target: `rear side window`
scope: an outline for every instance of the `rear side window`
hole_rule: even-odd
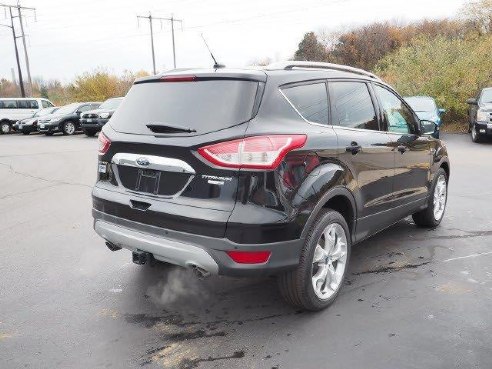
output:
[[[374,107],[367,85],[362,82],[350,82],[330,82],[330,96],[333,108],[332,117],[333,125],[352,128],[375,130],[379,130],[378,121]]]
[[[0,100],[0,109],[16,109],[17,107],[17,101],[15,100]]]
[[[316,123],[324,124],[328,124],[328,101],[326,87],[326,83],[314,83],[316,84],[301,85],[282,89],[282,91],[291,104],[296,110],[305,120]]]
[[[155,82],[135,84],[130,90],[121,104],[113,115],[110,123],[117,132],[154,135],[147,125],[152,125],[178,127],[189,130],[194,134],[202,134],[230,127],[247,121],[252,118],[258,86],[258,82],[233,80],[201,80],[186,82]]]
[[[39,105],[37,101],[35,100],[18,100],[17,104],[19,109],[38,109],[39,107]]]

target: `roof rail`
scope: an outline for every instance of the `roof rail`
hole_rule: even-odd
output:
[[[361,69],[348,66],[330,63],[321,62],[299,61],[288,61],[286,62],[280,62],[271,64],[265,67],[266,70],[291,70],[296,68],[303,69],[324,69],[340,71],[353,73],[366,76],[377,80],[381,79],[374,74]]]

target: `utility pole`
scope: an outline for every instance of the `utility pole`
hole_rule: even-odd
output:
[[[18,0],[18,5],[9,5],[0,3],[0,7],[6,8],[10,9],[9,10],[11,21],[11,26],[9,26],[12,30],[14,41],[15,50],[18,70],[19,78],[19,85],[20,83],[22,97],[25,97],[25,93],[22,75],[19,58],[17,45],[16,40],[18,36],[16,36],[14,22],[14,18],[18,17],[20,22],[21,33],[21,37],[23,41],[25,59],[26,63],[26,67],[28,76],[29,88],[31,95],[32,93],[32,80],[31,78],[29,61],[25,39],[25,35],[22,20],[22,10],[30,10],[35,11],[35,8],[24,7],[20,5],[20,3]],[[18,16],[13,16],[12,8],[16,8],[18,12]]]
[[[27,72],[28,80],[29,84],[30,94],[32,97],[33,89],[31,76],[29,59],[27,51],[25,36],[22,18],[22,9],[27,9],[36,11],[35,10],[35,8],[31,8],[21,7],[19,3],[18,3],[17,7],[20,26],[21,32],[21,36],[23,43],[25,59]]]
[[[0,24],[0,26],[11,28],[13,37],[15,53],[17,65],[19,81],[20,88],[22,97],[25,97],[25,93],[22,76],[22,72],[21,70],[19,57],[16,39],[15,29],[13,19],[12,8],[9,8],[10,15],[11,21],[11,25],[8,25]],[[15,78],[14,81],[15,83]]]
[[[12,12],[12,8],[10,7],[9,9],[11,21],[11,26],[13,37],[15,52],[18,70],[19,83],[21,91],[21,95],[22,97],[26,97],[23,81],[22,72],[20,65],[19,56],[16,39],[15,29],[13,20],[14,18]]]
[[[176,69],[176,63],[175,46],[174,28],[174,20],[173,14],[170,19],[171,24],[172,38],[173,56],[173,61],[174,69]]]
[[[171,24],[172,43],[173,51],[173,64],[176,69],[176,60],[175,45],[174,26],[174,22],[178,22],[182,24],[182,19],[175,19],[173,15],[171,18],[153,17],[150,11],[148,16],[137,16],[137,20],[140,19],[148,19],[150,27],[151,45],[152,56],[153,66],[153,71],[154,75],[157,74],[155,64],[155,58],[153,32],[153,20],[159,20],[162,27],[162,21],[169,21]]]

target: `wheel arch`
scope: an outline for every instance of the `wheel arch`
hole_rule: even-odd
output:
[[[441,168],[446,172],[447,178],[449,181],[450,175],[450,169],[449,162],[445,161],[442,161],[440,165],[440,169]]]
[[[322,210],[328,208],[338,211],[345,219],[349,227],[352,241],[354,241],[355,230],[357,215],[357,209],[355,199],[350,190],[343,186],[339,186],[331,189],[323,195],[315,206],[304,226],[301,237],[305,238],[309,230]]]

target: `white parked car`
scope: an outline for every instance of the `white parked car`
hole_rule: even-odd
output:
[[[43,98],[0,98],[0,134],[5,134],[10,132],[13,124],[18,121],[33,116],[38,111],[45,108],[53,107],[55,105],[50,101]]]

